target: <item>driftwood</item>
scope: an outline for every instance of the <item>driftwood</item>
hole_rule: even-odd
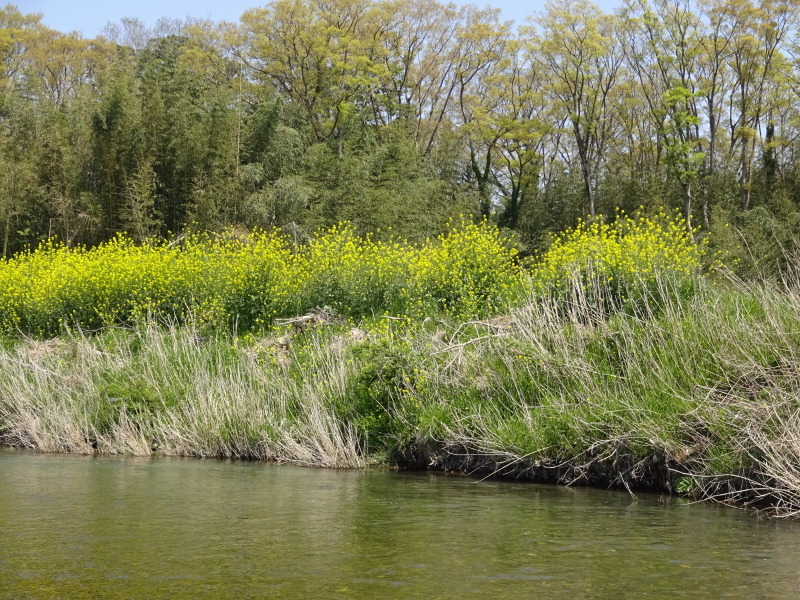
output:
[[[332,309],[325,307],[319,309],[315,309],[305,315],[301,315],[296,317],[279,319],[275,320],[276,325],[283,326],[291,325],[298,332],[303,333],[309,326],[327,324],[337,321],[337,318]]]

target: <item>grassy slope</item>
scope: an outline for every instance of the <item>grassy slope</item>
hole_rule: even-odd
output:
[[[553,481],[689,492],[695,495],[771,506],[778,514],[793,514],[800,509],[800,293],[756,285],[713,285],[700,281],[689,300],[670,301],[656,309],[600,315],[591,302],[579,299],[557,313],[544,301],[531,301],[499,318],[469,322],[409,321],[385,318],[358,324],[337,321],[300,330],[291,326],[265,337],[202,336],[190,327],[111,330],[94,338],[75,335],[53,340],[15,342],[0,352],[0,442],[42,451],[166,454],[282,460],[318,466],[353,467],[384,460],[404,466],[455,469]]]

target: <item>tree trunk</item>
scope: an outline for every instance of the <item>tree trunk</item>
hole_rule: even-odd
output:
[[[685,220],[687,232],[689,233],[690,239],[694,239],[691,219],[692,199],[691,184],[687,183],[682,183],[683,195],[683,212]]]
[[[8,247],[10,231],[10,223],[12,217],[8,216],[5,221],[4,235],[3,248],[3,257],[8,258]]]
[[[716,137],[717,127],[716,118],[714,112],[714,104],[710,100],[709,105],[709,155],[708,170],[704,179],[702,193],[702,208],[703,224],[707,230],[710,228],[709,205],[709,195],[710,193],[708,183],[710,179],[713,186],[713,176],[715,171],[716,149]]]
[[[768,200],[772,197],[777,173],[777,161],[775,155],[774,141],[775,129],[774,123],[771,120],[766,127],[766,148],[763,157],[763,163],[765,179],[765,196]]]
[[[508,198],[508,202],[500,220],[501,225],[510,229],[516,229],[519,220],[520,204],[522,193],[521,194],[522,188],[521,183],[513,182],[510,196]]]
[[[470,149],[471,159],[471,164],[478,188],[479,198],[479,209],[482,217],[489,217],[491,212],[491,195],[489,187],[489,179],[491,172],[491,150],[487,148],[484,166],[482,169],[478,163],[478,158],[474,149]]]
[[[747,144],[746,140],[743,140],[740,167],[741,171],[740,180],[740,190],[741,202],[740,207],[742,211],[748,211],[749,209],[751,197],[750,174],[750,166],[748,158]]]
[[[596,216],[594,188],[592,184],[592,175],[585,141],[579,133],[576,124],[575,129],[575,133],[581,169],[582,177],[583,178],[589,213],[592,218]]]

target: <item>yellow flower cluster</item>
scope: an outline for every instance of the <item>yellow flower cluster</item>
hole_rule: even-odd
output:
[[[372,236],[360,237],[347,223],[319,233],[307,244],[295,250],[282,232],[257,232],[247,236],[223,235],[193,235],[171,242],[155,242],[138,245],[121,235],[94,249],[70,248],[49,241],[37,249],[0,262],[0,333],[22,332],[41,336],[57,334],[66,326],[96,329],[116,324],[127,324],[148,318],[193,319],[215,325],[237,326],[241,329],[268,326],[275,317],[297,315],[316,307],[328,306],[345,315],[417,315],[436,310],[485,313],[499,307],[520,278],[514,250],[503,243],[496,228],[488,224],[461,223],[446,234],[419,247],[390,236],[384,241],[375,241]]]
[[[358,237],[350,225],[341,225],[324,232],[309,243],[299,257],[299,272],[303,275],[306,305],[329,305],[341,313],[353,315],[384,314],[419,316],[442,310],[458,314],[484,314],[496,310],[505,304],[519,280],[516,250],[502,241],[497,228],[486,222],[479,224],[463,222],[451,226],[450,231],[420,246],[415,246],[390,235],[378,243],[370,236]]]
[[[270,308],[283,305],[293,292],[284,285],[276,286],[278,280],[291,282],[287,276],[292,256],[282,235],[257,233],[243,240],[230,237],[213,238],[203,235],[194,235],[170,244],[159,242],[138,245],[121,235],[94,249],[70,248],[49,241],[32,252],[24,253],[0,264],[0,331],[7,333],[18,331],[40,335],[57,334],[65,325],[93,329],[114,324],[127,323],[153,316],[184,319],[190,315],[202,321],[215,321],[228,318],[230,309],[245,297],[270,297]]]
[[[665,280],[671,281],[669,288],[674,290],[674,282],[689,282],[700,271],[707,242],[694,243],[680,214],[661,213],[651,218],[642,217],[632,218],[620,211],[612,223],[607,223],[600,219],[589,222],[581,222],[574,228],[561,233],[533,269],[532,280],[537,291],[560,295],[579,292],[590,298],[626,302],[641,300],[645,295],[651,298],[663,293]]]
[[[434,306],[439,309],[457,313],[463,316],[474,314],[480,315],[497,310],[506,304],[518,290],[520,279],[516,249],[502,243],[495,227],[484,221],[479,225],[462,223],[452,227],[448,233],[438,237],[435,243],[426,245],[427,251],[416,255],[410,264],[413,275],[408,282],[409,286],[404,292],[409,307],[417,314],[426,312],[426,307]]]

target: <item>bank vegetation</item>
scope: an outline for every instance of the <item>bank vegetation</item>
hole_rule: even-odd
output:
[[[800,508],[800,406],[800,280],[789,271],[781,282],[744,282],[727,272],[707,247],[693,242],[679,215],[653,220],[619,215],[612,225],[593,220],[564,233],[538,261],[522,264],[495,227],[467,225],[423,246],[350,237],[346,227],[320,234],[316,278],[326,268],[322,289],[331,304],[293,304],[281,314],[261,297],[250,301],[265,305],[262,317],[247,324],[230,319],[240,305],[219,319],[197,318],[207,298],[218,309],[240,289],[226,281],[205,297],[196,290],[158,299],[121,279],[72,277],[83,293],[70,293],[75,312],[62,312],[62,322],[52,320],[42,307],[62,310],[55,300],[20,300],[0,354],[0,442],[35,451],[212,457],[286,461],[307,465],[352,468],[378,463],[572,484],[659,491],[752,506],[779,516],[795,516]],[[195,252],[193,245],[144,247],[118,242],[93,250],[75,251],[50,247],[1,266],[30,279],[29,290],[75,260],[115,265],[114,254],[167,253],[159,268],[167,279],[185,267],[180,252]],[[461,261],[459,285],[410,286],[417,268],[406,253],[451,253]],[[397,284],[390,290],[418,290],[417,300],[385,305],[375,273]],[[259,236],[220,243],[244,256],[265,241]],[[359,251],[360,271],[354,272],[341,248],[373,248]],[[302,251],[286,250],[287,264],[303,264],[314,245]],[[343,298],[361,298],[364,290],[377,291],[368,304],[347,306]],[[216,246],[207,263],[229,258]],[[498,260],[490,272],[480,270],[492,255]],[[111,281],[123,291],[110,296]],[[92,299],[103,308],[92,314]]]

